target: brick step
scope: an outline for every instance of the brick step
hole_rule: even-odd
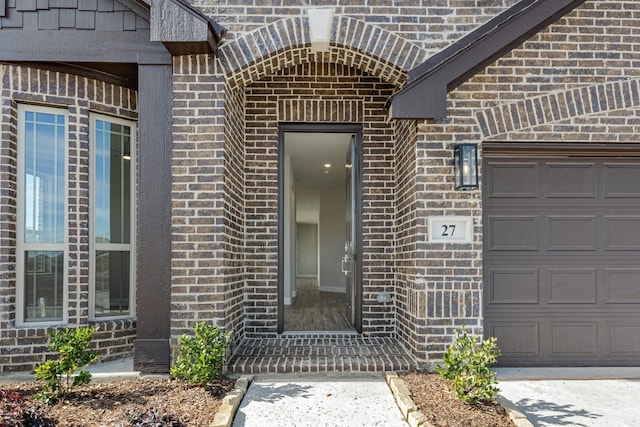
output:
[[[368,338],[348,337],[311,337],[261,338],[247,338],[236,348],[227,365],[228,372],[242,374],[273,373],[355,372],[374,372],[397,371],[416,369],[418,365],[414,358],[395,340],[390,338]]]

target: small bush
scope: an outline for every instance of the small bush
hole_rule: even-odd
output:
[[[192,384],[202,386],[215,379],[220,377],[225,363],[225,353],[230,344],[230,333],[224,331],[214,325],[211,325],[204,322],[201,322],[195,325],[194,330],[195,336],[186,335],[182,335],[180,339],[180,344],[179,355],[174,366],[169,371],[174,378],[187,380]]]
[[[134,415],[128,414],[128,422],[127,427],[184,427],[184,425],[176,414],[154,408],[148,408],[145,412]]]
[[[455,341],[447,350],[444,355],[444,366],[437,365],[436,371],[443,377],[452,381],[455,393],[462,400],[474,406],[480,403],[489,402],[494,400],[499,390],[497,386],[496,374],[488,368],[496,362],[500,352],[497,346],[497,341],[494,336],[479,343],[478,337],[469,335],[463,325],[461,333],[456,332]]]
[[[50,333],[51,343],[48,350],[60,352],[58,359],[54,360],[49,360],[35,368],[35,376],[37,380],[41,380],[45,382],[40,393],[36,395],[36,399],[51,403],[67,393],[74,387],[87,384],[91,381],[91,374],[83,369],[98,358],[94,351],[87,350],[93,335],[97,330],[96,326],[89,328],[83,328],[59,330],[55,330]]]

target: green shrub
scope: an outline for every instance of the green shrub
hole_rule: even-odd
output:
[[[180,344],[179,355],[174,366],[171,368],[170,373],[174,378],[186,380],[193,384],[202,386],[221,376],[225,361],[225,353],[230,344],[230,333],[224,331],[214,325],[211,325],[204,322],[201,322],[195,325],[194,330],[195,336],[186,335],[182,335],[180,339]]]
[[[91,381],[91,374],[83,369],[98,358],[94,351],[87,350],[93,335],[97,330],[96,326],[89,328],[83,328],[59,330],[55,330],[50,333],[51,343],[48,348],[53,351],[59,352],[59,357],[55,360],[49,360],[35,368],[35,379],[45,381],[41,391],[36,395],[36,399],[51,403],[67,393],[74,387],[86,384]]]
[[[437,365],[436,371],[443,377],[452,381],[455,393],[462,400],[472,405],[476,405],[483,402],[489,402],[494,400],[499,390],[497,386],[496,374],[489,369],[490,365],[494,364],[501,353],[497,346],[497,340],[494,336],[479,343],[478,337],[469,335],[463,325],[461,333],[456,332],[454,344],[448,347],[444,355],[444,366]]]

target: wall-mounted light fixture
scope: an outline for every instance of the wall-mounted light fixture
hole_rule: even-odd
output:
[[[333,20],[334,8],[312,8],[308,10],[309,34],[310,32],[311,50],[314,52],[324,52],[329,51],[331,29],[333,24]]]
[[[464,190],[475,189],[479,187],[478,176],[478,154],[477,144],[469,143],[460,144],[455,147],[454,156],[455,189],[459,190]]]

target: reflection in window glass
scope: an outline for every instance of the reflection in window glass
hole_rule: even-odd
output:
[[[127,314],[129,310],[130,268],[130,256],[129,252],[119,251],[96,251],[95,286],[95,315],[98,317],[102,316]]]
[[[24,163],[24,176],[25,184],[24,207],[25,218],[24,237],[24,243],[64,243],[64,218],[65,188],[64,184],[65,162],[64,116],[44,113],[26,112],[25,118]]]
[[[96,242],[103,243],[130,243],[130,199],[131,177],[130,165],[131,161],[130,128],[122,125],[96,120],[95,143],[95,228]]]
[[[25,255],[26,260],[24,281],[25,285],[25,321],[52,321],[61,320],[63,315],[63,268],[64,256],[62,251],[27,251]]]
[[[113,123],[103,120],[94,120],[94,134],[93,196],[94,216],[93,225],[94,235],[93,239],[94,253],[94,317],[125,315],[130,314],[131,256],[131,244],[132,202],[131,198],[132,176],[132,144],[131,127],[124,124]]]
[[[23,202],[21,207],[22,223],[19,234],[22,238],[22,254],[21,263],[23,284],[23,322],[54,322],[63,320],[64,284],[65,201],[65,160],[66,152],[65,129],[65,115],[48,112],[24,110],[21,125],[20,149],[22,154],[20,168]]]

